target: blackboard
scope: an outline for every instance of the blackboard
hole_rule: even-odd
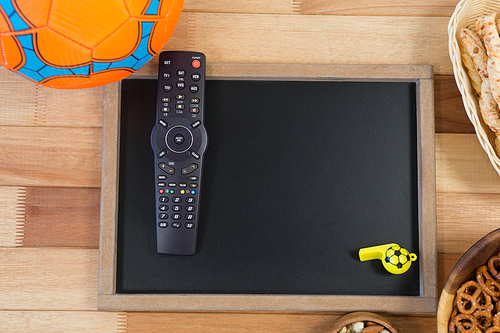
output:
[[[110,232],[100,231],[106,245],[115,234],[114,257],[105,250],[100,260],[113,262],[112,275],[102,274],[110,292],[100,291],[100,308],[112,310],[315,310],[336,307],[332,310],[373,310],[389,301],[397,312],[426,312],[435,309],[435,237],[434,176],[433,140],[433,118],[428,97],[431,80],[411,79],[412,70],[399,78],[364,78],[356,68],[354,78],[281,77],[277,74],[241,77],[221,71],[223,75],[208,75],[205,100],[205,123],[209,140],[203,172],[197,254],[190,257],[156,254],[154,194],[154,161],[150,143],[150,134],[155,121],[156,79],[127,79],[113,89],[117,92],[118,106],[116,154],[116,197],[103,198],[104,203],[113,202],[117,214],[105,205],[104,210],[114,214],[114,225],[106,224]],[[417,255],[418,259],[405,274],[397,275],[389,274],[378,260],[360,262],[358,255],[359,248],[395,242]],[[374,71],[384,74],[383,68]]]

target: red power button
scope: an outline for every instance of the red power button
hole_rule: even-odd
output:
[[[201,64],[202,63],[198,60],[193,60],[192,63],[192,67],[196,69],[200,68]]]

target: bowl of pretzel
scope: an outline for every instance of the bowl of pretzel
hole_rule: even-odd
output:
[[[464,106],[468,116],[475,129],[476,134],[482,147],[487,154],[495,170],[500,174],[500,114],[499,110],[500,98],[500,39],[499,35],[500,21],[500,0],[461,0],[457,6],[448,24],[449,49],[450,57],[452,62],[455,79],[463,100]]]
[[[335,320],[325,333],[401,333],[399,329],[394,326],[389,320],[382,316],[371,312],[351,312]]]
[[[438,333],[500,333],[500,228],[489,233],[468,249],[455,265],[448,277],[440,296],[437,315]]]

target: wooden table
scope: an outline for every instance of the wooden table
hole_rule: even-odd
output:
[[[33,84],[2,68],[0,72],[0,312],[0,332],[218,332],[284,332],[321,333],[342,313],[119,313],[96,311],[101,161],[104,88],[69,91],[52,90]],[[480,146],[465,112],[453,76],[447,48],[447,24],[458,0],[355,0],[351,1],[315,0],[266,0],[244,1],[214,0],[187,0],[177,29],[165,49],[194,50],[203,51],[211,62],[255,63],[396,64],[429,64],[434,66],[435,84],[436,137],[438,289],[442,288],[448,274],[460,256],[477,240],[500,225],[500,179]],[[436,315],[387,315],[404,332],[436,332]],[[156,73],[156,58],[137,74]]]

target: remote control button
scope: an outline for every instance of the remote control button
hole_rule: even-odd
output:
[[[162,110],[163,113],[169,113],[171,110],[172,109],[168,106],[163,106],[161,110]]]
[[[194,73],[191,75],[191,79],[196,82],[197,80],[198,82],[201,78],[201,75],[198,73]]]
[[[200,159],[200,156],[197,152],[193,151],[189,151],[190,155],[194,158],[196,159]]]
[[[198,98],[191,98],[190,101],[191,104],[198,104],[200,103],[200,99]]]
[[[196,190],[192,190],[189,192],[193,195],[197,194],[196,193]]]
[[[175,106],[177,110],[183,110],[185,109],[185,105],[183,104],[176,104],[176,106]]]
[[[168,227],[168,223],[166,222],[162,222],[164,221],[160,222],[159,221],[158,226],[161,228],[166,228]]]
[[[160,169],[168,174],[173,175],[175,174],[175,169],[167,164],[168,163],[161,162],[163,163],[159,163],[158,165]]]
[[[172,65],[172,60],[170,59],[165,59],[163,62],[163,66],[167,68],[171,67]]]
[[[163,150],[159,152],[157,156],[158,158],[162,158],[163,157],[167,154],[167,150]]]
[[[166,219],[168,218],[168,214],[164,213],[161,213],[158,215],[159,219]]]
[[[177,222],[172,222],[171,225],[172,228],[179,228],[181,227],[181,223]]]
[[[191,222],[187,222],[186,224],[185,222],[185,227],[188,229],[193,229],[195,226],[195,224]]]
[[[177,89],[182,90],[186,87],[186,83],[182,81],[180,82],[178,82],[176,86],[177,86]]]
[[[162,103],[169,103],[171,102],[171,98],[169,97],[163,97],[162,99]]]
[[[171,182],[167,185],[170,187],[175,187],[178,185],[174,182]]]
[[[201,122],[202,121],[198,120],[196,121],[189,126],[191,127],[189,128],[194,129],[201,125]]]
[[[162,194],[166,191],[163,189],[159,189],[159,193]]]
[[[159,202],[165,203],[169,201],[169,198],[165,196],[161,196],[159,199]]]
[[[199,90],[199,86],[195,84],[194,84],[189,87],[191,88],[189,88],[191,93],[197,93]]]
[[[165,175],[158,175],[158,180],[166,180],[167,178],[167,176]]]
[[[187,197],[185,201],[187,202],[185,203],[193,203],[195,202],[195,198],[193,197]]]
[[[161,119],[158,121],[159,124],[165,128],[168,127],[168,124],[165,120]]]
[[[190,176],[189,179],[191,181],[197,181],[198,179],[198,177],[196,176]]]
[[[181,190],[180,193],[181,194],[183,195],[187,192],[185,190]]]
[[[177,76],[181,78],[185,77],[186,75],[186,71],[183,69],[179,69],[177,72]]]
[[[201,62],[198,60],[196,59],[192,61],[192,67],[196,69],[197,69],[201,67]]]
[[[164,72],[163,75],[163,79],[166,80],[170,80],[172,75],[171,74],[170,72]]]
[[[172,207],[172,211],[176,211],[177,212],[182,210],[182,207],[178,205]]]
[[[195,219],[195,215],[193,214],[187,214],[185,217],[186,220],[193,220]]]
[[[182,175],[186,175],[195,171],[198,167],[198,165],[194,163],[193,163],[188,166],[182,169],[181,171]]]
[[[197,107],[191,107],[190,109],[190,113],[194,114],[198,114],[200,111],[201,110]]]
[[[179,183],[179,187],[184,188],[188,187],[187,186],[187,184],[185,183]]]
[[[198,184],[196,183],[190,183],[189,186],[191,188],[197,188],[198,186]]]
[[[185,207],[186,211],[191,212],[193,212],[195,210],[195,206],[190,205]]]
[[[185,100],[186,96],[183,94],[177,94],[176,97],[177,100]]]
[[[176,220],[180,220],[182,218],[181,214],[173,214],[172,217],[172,219]]]
[[[166,185],[166,183],[162,182],[158,182],[157,185],[159,187],[165,187]]]
[[[166,205],[160,205],[159,208],[160,211],[167,211],[169,207]]]
[[[163,86],[163,90],[168,93],[172,91],[173,87],[171,84],[167,84]]]
[[[174,142],[179,145],[183,144],[185,139],[183,135],[181,134],[176,134],[174,138]]]
[[[183,126],[179,125],[180,126],[175,126],[170,129],[167,133],[166,138],[166,144],[169,149],[176,153],[183,153],[188,151],[191,147],[193,143],[193,135],[191,131],[187,128]]]
[[[182,198],[180,197],[174,197],[172,200],[173,203],[180,203],[182,202]]]

